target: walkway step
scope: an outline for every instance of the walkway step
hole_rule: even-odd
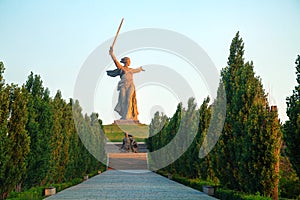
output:
[[[71,187],[46,199],[49,200],[57,200],[70,199],[75,200],[90,199],[104,199],[111,200],[128,199],[132,200],[145,199],[158,200],[165,199],[163,200],[173,199],[208,200],[212,200],[216,199],[201,192],[170,180],[152,172],[143,170],[131,170],[125,171],[109,170],[86,181],[78,185]]]
[[[105,148],[106,152],[109,153],[119,153],[120,151],[121,145],[122,147],[122,142],[107,142]],[[138,152],[140,153],[144,153],[148,152],[147,145],[143,142],[139,142],[137,143],[138,145]]]
[[[148,168],[148,164],[147,153],[109,153],[108,156],[108,169],[127,170],[147,170]]]

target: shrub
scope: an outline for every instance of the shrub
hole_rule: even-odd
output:
[[[223,200],[271,200],[271,198],[269,197],[263,197],[258,194],[254,195],[251,195],[235,191],[226,189],[218,188],[215,193],[215,197],[216,197]]]
[[[55,187],[56,188],[56,192],[59,192],[65,189],[74,185],[76,185],[82,182],[84,180],[81,178],[76,178],[72,180],[72,181],[59,184],[55,184],[37,187],[34,187],[28,190],[21,192],[11,192],[8,197],[7,199],[12,200],[40,200],[44,198],[44,192],[45,188],[51,187]],[[91,173],[91,176],[95,174],[97,173]]]
[[[285,198],[292,199],[300,199],[300,182],[299,180],[283,179],[283,177],[280,181],[280,196]]]
[[[251,194],[247,194],[240,192],[235,191],[221,188],[218,186],[212,181],[206,181],[199,179],[189,179],[185,177],[182,177],[176,174],[172,176],[172,180],[195,189],[203,192],[203,186],[207,185],[214,186],[215,186],[216,190],[214,196],[219,199],[224,200],[271,200],[271,198],[269,197],[265,197],[259,195],[261,194],[254,194],[256,195]],[[167,172],[161,170],[157,172],[157,173],[163,176],[167,177]]]

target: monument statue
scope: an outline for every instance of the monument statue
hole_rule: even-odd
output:
[[[114,45],[122,24],[123,20],[122,18],[122,20],[112,45],[110,48],[109,53],[114,62],[117,69],[107,71],[107,75],[113,77],[120,76],[121,81],[119,81],[117,89],[119,92],[118,102],[114,110],[119,113],[120,117],[121,115],[121,120],[126,120],[137,121],[138,123],[138,117],[137,119],[138,113],[136,95],[135,87],[134,85],[133,78],[133,74],[138,72],[145,71],[142,67],[136,68],[137,69],[129,68],[130,64],[130,59],[131,58],[127,57],[122,58],[120,62],[119,62],[114,54],[113,49]]]
[[[134,139],[133,135],[131,135],[126,132],[125,131],[124,137],[123,139],[121,149],[120,147],[121,152],[132,152],[137,153],[138,151],[138,145],[136,141]]]
[[[121,81],[119,81],[117,89],[119,92],[118,102],[114,110],[120,114],[122,120],[132,120],[137,121],[138,111],[137,106],[136,93],[134,84],[133,79],[133,74],[138,72],[145,71],[142,67],[136,68],[137,69],[129,68],[130,63],[130,59],[131,58],[127,57],[122,58],[120,62],[117,60],[113,52],[113,48],[111,46],[109,53],[111,56],[117,68],[118,69],[107,71],[107,74],[112,77],[120,76]],[[121,62],[122,64],[119,63]]]

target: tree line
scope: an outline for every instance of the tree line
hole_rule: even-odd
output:
[[[263,88],[260,77],[255,75],[253,62],[245,62],[244,57],[244,43],[238,32],[231,42],[227,66],[221,70],[221,79],[217,97],[212,103],[209,97],[204,100],[199,109],[192,98],[189,100],[187,109],[183,108],[182,103],[178,104],[175,114],[170,119],[162,113],[155,113],[150,125],[150,137],[146,140],[150,152],[154,152],[160,150],[172,141],[177,133],[181,132],[182,127],[197,127],[197,132],[191,136],[191,131],[187,131],[185,137],[194,137],[193,141],[187,150],[183,153],[181,157],[174,162],[163,169],[169,173],[178,175],[189,178],[199,178],[203,180],[209,180],[226,188],[252,194],[260,193],[261,195],[278,199],[280,152],[283,142],[287,145],[289,156],[299,176],[300,150],[299,151],[300,135],[300,57],[298,56],[296,63],[298,85],[295,89],[292,96],[287,98],[288,106],[287,113],[290,119],[285,125],[283,130],[279,120],[276,106],[270,106],[267,99],[267,95]],[[219,111],[220,102],[226,94],[226,115],[223,128],[217,143],[206,157],[199,158],[199,151],[201,147],[206,149],[207,141],[205,138],[209,132],[211,120],[214,120],[213,125],[217,127],[220,120]],[[177,143],[175,148],[181,148],[186,139],[182,139],[182,143]],[[167,156],[172,156],[166,152]]]
[[[102,164],[92,155],[88,151],[81,140],[81,138],[90,138],[97,142],[98,146],[97,150],[99,154],[104,155],[104,147],[103,138],[98,131],[102,125],[102,121],[98,118],[98,114],[92,113],[89,117],[87,114],[83,115],[79,102],[71,99],[68,102],[63,99],[60,91],[57,91],[54,97],[50,97],[49,89],[44,87],[40,76],[32,73],[28,76],[26,83],[21,86],[14,84],[6,84],[3,76],[5,68],[3,63],[0,61],[0,188],[1,198],[4,199],[11,191],[15,190],[19,191],[23,188],[29,188],[35,186],[41,186],[68,181],[82,176],[100,168]],[[73,110],[77,118],[76,122],[73,118]],[[86,136],[82,137],[77,134],[77,131]]]

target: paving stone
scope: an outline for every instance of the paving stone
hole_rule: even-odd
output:
[[[50,200],[64,200],[62,199],[85,200],[103,199],[112,200],[125,200],[151,199],[155,200],[168,199],[179,199],[184,200],[188,199],[207,200],[213,200],[214,198],[194,189],[190,188],[147,170],[108,170],[78,185],[69,188],[45,199]]]

